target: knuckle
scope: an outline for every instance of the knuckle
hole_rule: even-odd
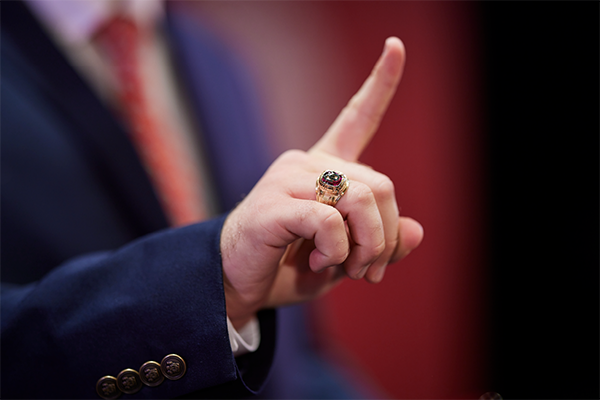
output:
[[[324,229],[330,230],[337,229],[344,226],[343,218],[337,210],[332,207],[328,207],[328,209],[325,209],[324,212],[322,225]]]
[[[378,226],[379,227],[373,227],[368,237],[369,239],[360,245],[361,249],[358,263],[362,266],[366,266],[373,263],[383,255],[386,249],[386,242],[383,236],[382,228]]]
[[[283,153],[278,157],[278,161],[286,164],[295,163],[301,163],[305,161],[307,156],[306,152],[300,150],[292,149],[293,150],[288,150]]]
[[[332,264],[336,265],[340,265],[344,263],[348,257],[349,255],[349,250],[345,249],[342,249],[338,248],[336,252],[330,257]]]
[[[329,207],[332,210],[328,210],[323,219],[322,226],[325,230],[331,232],[331,238],[337,238],[335,245],[331,247],[331,252],[328,256],[333,264],[341,264],[348,258],[350,250],[348,240],[345,234],[345,226],[343,218],[339,212],[333,208]]]
[[[361,206],[368,206],[375,203],[375,197],[373,192],[370,187],[364,184],[359,182],[354,182],[354,188],[352,188],[353,195],[357,204]]]
[[[373,191],[376,197],[387,198],[391,197],[395,195],[395,186],[392,180],[387,176],[380,173],[373,186]]]
[[[379,224],[373,227],[370,236],[371,240],[367,248],[367,257],[371,259],[371,262],[380,257],[384,252],[387,246],[387,244],[383,230],[383,226]]]
[[[304,222],[308,218],[313,215],[317,213],[317,211],[315,207],[312,203],[301,203],[297,208],[295,212],[296,213],[296,217],[300,222]]]
[[[386,248],[390,249],[392,252],[398,247],[400,240],[399,241],[399,236],[396,234],[393,238],[386,240]]]
[[[386,247],[386,243],[384,239],[382,238],[381,240],[375,243],[372,249],[372,255],[374,259],[376,259],[380,257],[384,252]]]

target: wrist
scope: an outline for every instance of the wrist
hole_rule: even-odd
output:
[[[254,318],[256,317],[256,313],[258,309],[258,305],[253,306],[247,303],[231,284],[224,269],[223,274],[224,291],[226,306],[226,313],[231,323],[235,329],[240,329],[243,327]]]

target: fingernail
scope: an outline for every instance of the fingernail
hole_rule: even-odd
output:
[[[388,38],[384,43],[384,47],[382,53],[382,55],[385,55],[389,47],[389,42],[390,38]]]

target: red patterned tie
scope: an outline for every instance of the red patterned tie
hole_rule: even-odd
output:
[[[141,41],[141,31],[131,19],[118,16],[110,20],[99,30],[96,41],[106,56],[118,81],[118,98],[124,118],[129,124],[132,140],[147,170],[164,209],[173,226],[180,226],[206,219],[205,208],[197,187],[200,183],[197,178],[197,172],[192,170],[191,164],[186,162],[186,157],[177,147],[173,136],[164,134],[165,125],[152,114],[145,94],[138,51]]]

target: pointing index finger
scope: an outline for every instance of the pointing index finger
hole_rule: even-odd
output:
[[[312,152],[321,151],[339,157],[348,161],[356,161],[375,133],[388,106],[395,92],[401,77],[405,61],[405,52],[403,43],[397,37],[391,37],[386,40],[384,50],[370,75],[359,90],[351,99],[325,134],[311,149]]]

